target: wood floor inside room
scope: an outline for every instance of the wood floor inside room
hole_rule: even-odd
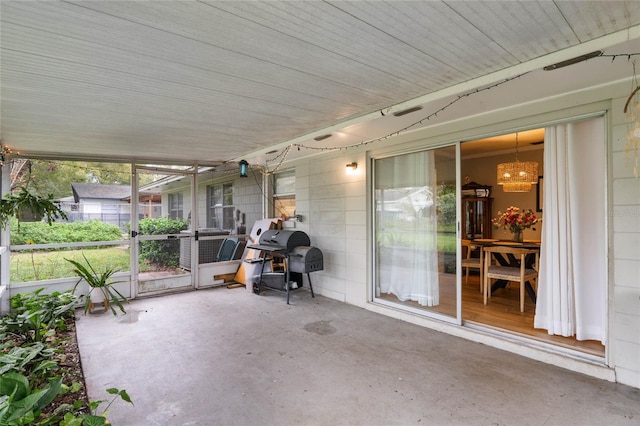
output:
[[[599,341],[578,341],[574,338],[547,335],[547,331],[533,328],[535,305],[527,294],[525,298],[525,312],[521,313],[519,307],[519,288],[517,283],[510,283],[507,288],[494,291],[488,304],[484,305],[479,286],[479,277],[471,274],[467,285],[463,275],[462,282],[462,318],[465,323],[471,323],[522,336],[530,339],[571,349],[596,356],[605,357],[605,348]],[[381,295],[383,299],[425,310],[438,312],[449,315],[455,315],[455,274],[441,274],[440,297],[440,303],[437,307],[425,308],[414,302],[398,302],[394,295],[385,294]]]
[[[533,328],[535,309],[535,305],[529,296],[525,296],[525,312],[521,313],[519,307],[519,288],[517,283],[510,283],[507,288],[494,291],[486,307],[483,303],[482,295],[479,289],[479,281],[478,276],[469,276],[469,282],[466,286],[463,279],[462,305],[463,321],[471,322],[504,330],[540,341],[565,347],[598,356],[605,356],[605,347],[599,341],[578,341],[574,338],[570,338],[549,335],[546,330]]]

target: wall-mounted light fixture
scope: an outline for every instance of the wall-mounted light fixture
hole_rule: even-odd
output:
[[[351,174],[355,173],[356,170],[358,165],[357,164],[356,162],[352,162],[348,164],[347,163],[346,168],[347,174]]]
[[[245,160],[241,160],[239,163],[239,169],[240,167],[239,173],[240,171],[240,177],[247,177],[248,167],[248,162]]]

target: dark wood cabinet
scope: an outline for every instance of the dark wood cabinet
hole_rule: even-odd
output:
[[[492,212],[491,207],[493,199],[488,197],[466,197],[462,199],[462,238],[471,240],[479,238],[491,238],[492,234],[492,229],[491,216]]]

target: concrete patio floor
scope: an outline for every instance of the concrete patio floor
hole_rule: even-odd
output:
[[[116,318],[109,313],[85,315],[78,313],[77,334],[90,400],[107,399],[106,387],[126,388],[135,405],[116,400],[107,415],[113,425],[427,425],[640,425],[640,391],[630,387],[599,380],[374,313],[320,296],[313,299],[305,289],[293,293],[291,305],[286,305],[283,294],[271,291],[254,296],[243,288],[229,289],[224,287],[136,300],[127,306],[127,315]]]

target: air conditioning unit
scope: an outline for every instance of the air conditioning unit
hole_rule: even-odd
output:
[[[214,240],[198,240],[199,247],[198,264],[202,264],[214,262],[224,239],[216,239]],[[179,259],[180,267],[186,270],[191,270],[191,240],[188,238],[180,239],[180,257]],[[212,228],[198,228],[198,237],[229,235],[229,231]],[[191,234],[191,231],[181,231],[181,233]]]

